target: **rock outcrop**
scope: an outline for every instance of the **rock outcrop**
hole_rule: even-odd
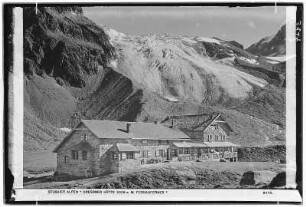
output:
[[[273,188],[278,187],[282,187],[286,185],[286,172],[281,172],[276,175],[278,176],[275,176],[269,185],[269,187]]]
[[[269,185],[272,180],[277,174],[276,172],[268,171],[269,170],[266,170],[262,171],[249,171],[244,173],[240,182],[240,185],[245,186],[243,185],[262,186]]]

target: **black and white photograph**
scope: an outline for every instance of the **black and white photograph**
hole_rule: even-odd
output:
[[[81,4],[48,5],[32,4],[12,7],[12,61],[8,74],[9,130],[8,147],[8,165],[14,177],[14,195],[18,201],[18,192],[22,200],[45,199],[35,191],[59,200],[72,195],[76,200],[90,196],[90,192],[100,195],[100,200],[125,199],[132,200],[132,196],[152,196],[147,199],[166,199],[192,200],[193,192],[196,200],[208,200],[217,194],[219,189],[225,199],[231,199],[230,191],[241,190],[256,192],[270,201],[279,196],[277,201],[300,202],[301,178],[297,177],[301,152],[299,145],[297,125],[297,89],[296,77],[301,73],[301,36],[302,20],[297,18],[298,9],[304,5],[269,4],[225,5],[183,5],[152,4],[134,5],[89,5]],[[204,198],[203,192],[214,192],[213,196]],[[233,197],[239,201],[239,191]],[[180,198],[174,196],[176,189]]]

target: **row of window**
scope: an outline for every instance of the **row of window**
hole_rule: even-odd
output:
[[[79,158],[79,151],[75,150],[71,150],[71,156],[72,160],[78,160]],[[88,151],[81,151],[81,157],[82,155],[81,159],[83,160],[87,160],[88,158]]]
[[[126,152],[120,153],[112,152],[111,156],[113,160],[117,160],[119,157],[119,160],[134,159],[135,159],[135,152]],[[151,157],[153,153],[155,157],[162,157],[166,156],[166,152],[163,150],[157,150],[154,152],[148,151],[150,150],[143,150],[145,151],[141,151],[141,155],[144,159],[145,158]],[[191,154],[192,149],[188,148],[179,148],[181,149],[176,149],[172,150],[172,156],[178,156],[178,154]],[[71,159],[74,160],[79,160],[79,151],[75,150],[71,150]],[[208,148],[203,148],[205,149],[193,149],[195,154],[196,153],[200,154],[205,153],[209,153]],[[222,152],[227,151],[231,151],[230,147],[220,147],[215,149],[217,150],[215,151]],[[81,159],[83,160],[87,160],[88,158],[88,151],[81,151]],[[68,161],[68,157],[66,154],[64,157],[64,162],[67,163]]]
[[[162,150],[155,150],[154,152],[147,150],[145,150],[141,151],[141,157],[146,158],[153,156],[158,157],[164,157],[165,155],[165,151],[161,149]]]
[[[224,135],[215,135],[215,141],[226,141],[226,136]],[[207,135],[208,139],[208,141],[213,141],[213,135]]]
[[[179,154],[190,154],[191,150],[192,149],[186,148],[180,148],[178,151]]]
[[[200,154],[205,153],[209,153],[209,148],[199,149],[181,148],[179,149],[173,149],[171,152],[172,156],[178,156],[178,154],[191,154],[191,150],[194,150],[193,153],[197,153]],[[143,150],[145,151],[141,151],[141,157],[146,158],[153,157],[151,156],[160,157],[164,157],[166,156],[166,152],[163,150],[157,150],[153,152],[148,150]],[[131,152],[126,152],[128,153],[122,153],[118,154],[114,153],[112,155],[112,159],[118,159],[118,155],[120,160],[127,159],[134,159],[135,157],[135,153]],[[216,151],[222,152],[226,151],[230,151],[230,148],[223,148],[219,147],[221,148],[216,148]]]
[[[135,159],[135,153],[133,152],[119,153],[119,154],[115,152],[114,153],[113,151],[111,156],[113,160],[117,160],[119,156],[119,160],[131,159]]]
[[[191,154],[191,150],[194,150],[193,153],[201,154],[205,153],[209,153],[210,152],[208,148],[198,149],[182,148],[181,147],[178,151],[178,154]],[[230,152],[232,151],[231,147],[217,147],[213,149],[216,151],[219,152]],[[176,148],[173,152],[173,155],[176,156],[177,156],[177,152]],[[238,150],[234,148],[234,151],[236,151]]]
[[[141,151],[141,157],[146,158],[154,156],[157,157],[162,157],[166,156],[166,152],[163,150],[158,150],[152,151],[154,152],[147,150],[143,150],[145,151]],[[126,152],[118,153],[112,152],[111,156],[115,161],[119,156],[119,160],[130,159],[135,159],[135,152]]]

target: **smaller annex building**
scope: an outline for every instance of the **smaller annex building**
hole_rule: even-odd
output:
[[[176,159],[181,160],[217,160],[224,159],[230,161],[238,161],[238,153],[237,153],[239,145],[233,143],[228,141],[231,135],[232,137],[233,131],[231,127],[220,114],[215,113],[213,114],[202,114],[190,115],[174,116],[170,116],[161,122],[164,125],[169,127],[173,129],[178,129],[182,131],[190,137],[190,141],[186,142],[176,142],[172,143],[174,151],[175,151]]]

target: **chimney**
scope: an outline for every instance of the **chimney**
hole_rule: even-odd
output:
[[[131,123],[127,123],[127,125],[126,132],[129,133],[130,131]]]

